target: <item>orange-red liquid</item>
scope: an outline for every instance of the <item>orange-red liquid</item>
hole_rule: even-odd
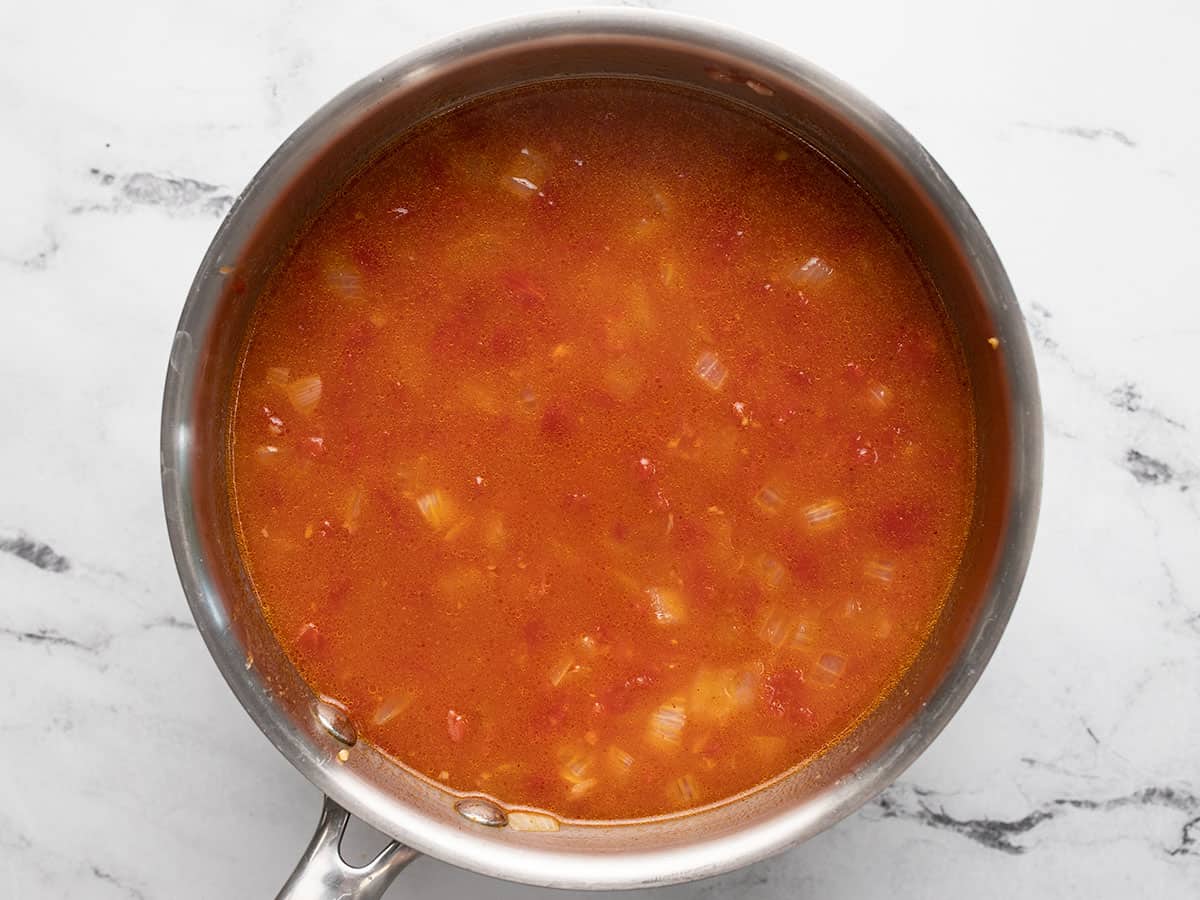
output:
[[[825,748],[878,702],[921,646],[952,582],[968,528],[974,481],[973,408],[960,351],[935,295],[900,241],[858,189],[812,149],[763,121],[700,96],[627,81],[570,82],[492,98],[440,118],[405,138],[333,199],[280,268],[265,296],[246,352],[233,427],[233,490],[248,567],[272,629],[312,689],[345,704],[362,735],[398,760],[448,787],[573,818],[612,819],[670,813],[723,799],[768,780]]]

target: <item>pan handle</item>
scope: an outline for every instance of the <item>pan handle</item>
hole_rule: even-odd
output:
[[[379,900],[402,869],[418,856],[418,852],[394,840],[371,861],[360,867],[352,867],[342,858],[340,847],[350,816],[348,812],[329,797],[325,797],[322,812],[314,835],[295,869],[277,896],[277,900]]]

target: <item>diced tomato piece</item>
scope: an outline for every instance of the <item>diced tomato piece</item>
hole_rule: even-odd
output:
[[[545,643],[549,636],[550,631],[545,621],[540,618],[529,618],[524,624],[523,629],[524,637],[531,649],[536,648]]]
[[[763,699],[769,712],[794,724],[806,724],[812,721],[813,713],[806,703],[806,689],[803,674],[798,668],[777,669],[763,681]]]
[[[559,731],[569,718],[570,709],[565,701],[557,698],[547,699],[541,706],[535,706],[531,719],[534,724],[534,730],[538,733]]]
[[[343,578],[334,583],[331,587],[327,595],[326,602],[326,608],[333,611],[337,611],[343,608],[346,602],[350,597],[352,584],[349,579]]]
[[[662,512],[668,511],[671,507],[670,499],[666,496],[658,478],[658,465],[650,456],[643,455],[635,458],[632,466],[635,480],[640,485],[649,493],[651,501],[656,509]]]
[[[599,693],[598,702],[603,705],[605,711],[614,714],[620,714],[628,711],[632,706],[640,693],[654,684],[656,680],[655,676],[647,671],[637,673],[610,685]]]
[[[789,384],[799,388],[807,388],[812,386],[815,382],[813,375],[808,371],[792,365],[788,365],[785,369],[785,377]]]
[[[708,534],[693,518],[677,513],[671,534],[671,538],[682,548],[689,550],[702,547],[707,540]]]
[[[936,369],[938,361],[938,339],[924,331],[907,325],[898,335],[895,341],[896,356],[909,371],[919,376],[926,376]]]
[[[456,743],[461,743],[467,734],[468,728],[468,722],[466,717],[453,709],[449,709],[447,715],[447,730],[450,740]]]
[[[647,482],[653,479],[657,471],[657,467],[653,460],[646,456],[642,456],[635,460],[634,467],[634,471],[638,480],[642,482]]]
[[[310,622],[301,627],[295,641],[295,647],[298,653],[310,658],[321,654],[325,647],[324,637],[314,623]]]
[[[821,555],[809,546],[809,542],[793,531],[789,536],[783,552],[789,574],[793,580],[800,584],[812,585],[821,583],[825,576]]]
[[[930,536],[932,514],[928,506],[915,501],[904,501],[884,508],[876,521],[876,531],[880,540],[888,546],[898,549],[904,549],[926,541]]]
[[[575,430],[575,421],[561,405],[553,404],[543,414],[540,425],[541,434],[550,440],[562,442],[568,439]]]

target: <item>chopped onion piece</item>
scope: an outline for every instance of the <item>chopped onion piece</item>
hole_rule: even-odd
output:
[[[450,542],[454,541],[458,538],[466,531],[473,522],[473,518],[468,516],[460,519],[447,530],[443,537],[443,541]]]
[[[594,759],[590,753],[574,753],[564,765],[560,773],[564,780],[572,784],[579,784],[590,780],[590,770]]]
[[[674,782],[672,790],[677,802],[684,804],[693,804],[699,800],[699,791],[694,775],[688,774],[679,778]]]
[[[693,368],[694,373],[710,388],[715,391],[720,391],[728,377],[728,370],[714,352],[704,352],[697,360]]]
[[[687,621],[687,611],[680,593],[676,590],[669,588],[651,587],[645,592],[650,599],[652,611],[658,624],[681,624]]]
[[[454,518],[452,504],[444,492],[438,488],[417,498],[416,504],[422,516],[435,531],[440,530]]]
[[[261,462],[265,462],[278,455],[280,448],[274,445],[261,445],[255,449],[255,456]]]
[[[747,701],[743,691],[743,674],[734,669],[723,669],[719,670],[701,669],[694,680],[689,707],[692,718],[698,721],[721,723],[728,719],[737,709],[745,705]],[[752,680],[750,684],[750,700],[753,696]]]
[[[585,633],[580,637],[578,642],[580,646],[587,655],[592,656],[607,654],[610,648],[607,644],[602,644],[594,635]]]
[[[874,630],[874,637],[880,640],[883,640],[889,637],[892,631],[892,622],[886,618],[880,620]]]
[[[800,619],[795,624],[793,632],[792,641],[793,645],[798,646],[809,646],[814,642],[815,636],[815,625],[811,622],[805,619]]]
[[[548,172],[545,160],[540,153],[530,147],[522,147],[511,160],[501,179],[501,186],[515,196],[523,198],[541,195],[540,184],[544,183]]]
[[[555,832],[559,830],[559,821],[548,815],[523,811],[510,811],[507,817],[509,829],[520,832]]]
[[[812,256],[789,273],[788,278],[793,285],[802,289],[818,287],[828,281],[834,272],[831,265],[826,261],[816,256]]]
[[[754,701],[756,694],[757,673],[751,669],[740,673],[734,686],[732,696],[733,703],[740,708],[749,707]]]
[[[676,747],[680,745],[682,738],[682,733],[687,721],[687,715],[684,709],[684,701],[679,697],[664,704],[654,711],[651,716],[648,729],[648,737],[652,742],[661,746]]]
[[[894,572],[894,563],[882,561],[877,559],[869,559],[864,566],[864,574],[869,578],[888,584],[892,583]]]
[[[784,738],[776,736],[755,736],[750,739],[751,745],[754,749],[757,755],[764,759],[768,759],[777,756],[785,749],[786,743]]]
[[[270,367],[266,373],[266,379],[267,383],[277,386],[283,386],[287,384],[290,379],[290,369],[285,367]]]
[[[803,514],[810,527],[816,528],[831,526],[845,512],[845,506],[838,500],[827,500],[810,506],[805,509]]]
[[[403,687],[394,691],[384,698],[377,708],[371,720],[377,725],[384,725],[406,712],[412,704],[416,694],[409,688]]]
[[[482,528],[482,534],[485,545],[494,551],[502,551],[507,545],[507,534],[503,517],[500,513],[494,512],[484,517]]]
[[[765,586],[772,589],[777,589],[783,584],[788,571],[778,559],[768,554],[764,554],[758,558],[758,571]]]
[[[433,588],[439,600],[449,608],[461,610],[469,603],[474,602],[483,596],[488,586],[488,580],[483,568],[472,565],[458,565],[438,575],[434,580]]]
[[[608,391],[615,399],[625,402],[633,400],[641,390],[646,380],[646,373],[638,366],[636,362],[627,356],[618,356],[606,366],[603,374],[604,384]]]
[[[837,680],[844,674],[847,662],[847,658],[843,655],[831,652],[825,652],[819,658],[813,674],[816,680],[830,685]]]
[[[348,533],[353,534],[357,531],[361,515],[365,492],[361,485],[352,490],[347,499],[344,514],[342,521],[342,526]]]
[[[568,790],[568,797],[573,798],[577,798],[589,792],[597,783],[598,779],[594,778],[590,778],[583,781],[573,783]]]
[[[781,647],[788,639],[792,629],[791,622],[785,614],[778,610],[770,610],[758,632],[760,637],[775,649]]]
[[[512,193],[518,196],[526,197],[537,194],[540,190],[539,186],[532,181],[524,177],[513,175],[508,175],[504,182],[504,186]]]
[[[757,507],[763,512],[769,515],[777,515],[783,507],[785,503],[783,496],[777,491],[771,487],[765,485],[754,495],[754,501]]]
[[[296,410],[303,414],[309,414],[314,410],[322,395],[322,381],[319,375],[302,376],[290,382],[285,388],[289,401]]]
[[[892,397],[892,393],[891,389],[879,382],[872,382],[868,387],[869,396],[872,401],[877,407],[882,408],[888,405]]]
[[[677,281],[677,269],[674,262],[667,260],[663,260],[660,264],[660,279],[663,285],[669,288],[674,286]]]
[[[282,419],[271,411],[269,407],[264,406],[263,411],[267,418],[268,424],[268,429],[274,436],[282,436],[286,431],[286,426]]]
[[[558,687],[572,670],[575,666],[574,657],[569,655],[555,665],[551,671],[549,679],[552,686]]]
[[[364,296],[361,272],[351,263],[338,263],[327,268],[325,275],[327,285],[337,297],[346,300],[361,301]]]
[[[633,756],[621,748],[615,745],[610,745],[607,751],[607,757],[613,768],[622,773],[628,772],[632,767],[635,761]]]

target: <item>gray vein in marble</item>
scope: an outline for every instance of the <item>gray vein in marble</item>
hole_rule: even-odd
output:
[[[1109,393],[1109,403],[1116,408],[1131,413],[1141,413],[1179,429],[1187,430],[1182,422],[1163,413],[1153,407],[1148,406],[1143,403],[1143,396],[1136,384],[1127,381],[1119,385]]]
[[[99,880],[110,884],[135,900],[146,900],[146,895],[140,890],[126,883],[111,873],[93,864],[91,868],[92,875]]]
[[[1124,457],[1124,466],[1140,484],[1167,485],[1176,480],[1176,474],[1171,466],[1161,460],[1144,453],[1135,448],[1129,448]]]
[[[1187,822],[1183,827],[1179,845],[1169,851],[1169,855],[1176,856],[1196,852],[1193,848],[1197,842],[1197,837],[1193,833],[1193,829],[1197,828],[1200,824],[1200,815]]]
[[[949,814],[940,803],[935,806],[930,800],[932,792],[913,786],[896,785],[884,792],[875,802],[883,817],[909,821],[922,826],[954,832],[987,848],[1011,855],[1022,855],[1031,848],[1020,840],[1044,823],[1055,819],[1072,810],[1107,812],[1128,807],[1161,807],[1183,813],[1190,817],[1181,824],[1179,844],[1164,851],[1171,856],[1200,855],[1194,830],[1200,820],[1200,798],[1188,791],[1171,787],[1152,786],[1129,794],[1103,800],[1072,798],[1052,798],[1019,819],[958,818]]]
[[[0,254],[0,262],[18,267],[27,271],[37,272],[46,270],[50,261],[58,252],[61,248],[56,235],[46,228],[44,241],[41,248],[31,254],[23,256],[13,256],[6,254]]]
[[[219,217],[227,213],[234,200],[234,195],[224,191],[217,185],[190,178],[144,172],[137,172],[122,176],[93,167],[89,173],[97,184],[111,191],[111,199],[107,202],[72,207],[70,213],[75,214],[98,211],[105,212],[119,211],[137,206],[151,206],[161,208],[174,215],[203,214]]]
[[[1053,313],[1041,303],[1034,301],[1030,305],[1031,315],[1024,317],[1032,338],[1035,343],[1051,353],[1067,365],[1070,371],[1078,377],[1086,377],[1076,371],[1071,363],[1062,352],[1058,343],[1050,334],[1047,323],[1053,318]]]
[[[1126,133],[1118,129],[1109,127],[1090,127],[1075,125],[1062,126],[1041,124],[1030,122],[1019,122],[1018,125],[1023,128],[1068,136],[1090,141],[1097,141],[1110,140],[1129,148],[1136,148],[1138,143]]]
[[[0,847],[6,848],[19,851],[31,849],[33,844],[28,837],[20,833],[14,833],[12,837],[4,836],[0,836]]]
[[[1156,426],[1166,425],[1175,430],[1189,432],[1184,422],[1145,402],[1141,391],[1134,381],[1124,380],[1114,387],[1106,390],[1100,377],[1093,373],[1080,370],[1050,333],[1049,323],[1054,313],[1035,300],[1030,306],[1030,315],[1025,318],[1032,337],[1035,343],[1063,365],[1067,372],[1093,392],[1101,393],[1108,405],[1119,411],[1142,419],[1148,424]],[[1120,465],[1128,471],[1139,484],[1150,486],[1176,485],[1180,492],[1187,493],[1198,475],[1196,471],[1180,468],[1137,447],[1127,447],[1120,459]],[[1075,439],[1075,434],[1049,418],[1046,427],[1052,434]],[[1175,438],[1167,438],[1168,443],[1174,444]]]
[[[197,629],[195,624],[172,615],[168,615],[153,620],[142,626],[143,630],[150,630],[158,628],[165,628],[173,630],[185,630],[189,631]]]
[[[1168,556],[1161,553],[1162,531],[1159,520],[1147,507],[1140,497],[1136,502],[1136,506],[1145,518],[1153,536],[1160,570],[1166,583],[1166,603],[1160,602],[1155,594],[1156,603],[1165,611],[1183,610],[1185,616],[1180,624],[1200,633],[1200,612],[1193,608],[1185,599],[1180,589]],[[1189,488],[1187,483],[1179,485],[1182,492]],[[1152,484],[1155,482],[1142,482]]]
[[[91,654],[100,653],[111,641],[111,637],[106,637],[94,642],[84,642],[68,636],[55,629],[49,628],[40,628],[32,630],[23,630],[4,627],[0,627],[0,637],[12,638],[21,643],[44,645],[48,647],[62,646],[75,648]]]
[[[19,534],[15,537],[0,537],[0,552],[10,554],[32,564],[38,568],[49,572],[60,573],[68,571],[71,567],[70,560],[56,552],[47,544],[34,540],[23,534]]]

